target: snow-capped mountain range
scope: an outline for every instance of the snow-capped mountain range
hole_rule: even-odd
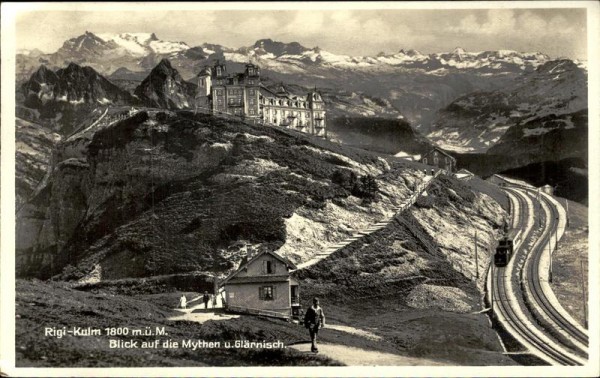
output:
[[[318,47],[308,48],[296,42],[288,43],[277,42],[270,39],[259,40],[252,46],[235,49],[215,44],[205,44],[192,48],[184,42],[163,41],[153,33],[96,34],[87,31],[83,34],[67,40],[57,52],[52,54],[41,54],[25,50],[19,50],[17,58],[23,61],[33,57],[53,63],[62,60],[68,64],[67,60],[71,59],[77,63],[87,62],[98,65],[108,59],[128,58],[130,62],[122,66],[135,71],[150,71],[143,63],[143,58],[149,55],[162,55],[161,57],[175,58],[193,55],[194,60],[204,60],[212,56],[221,56],[229,62],[244,63],[253,60],[266,67],[275,68],[288,72],[302,72],[318,66],[341,69],[363,70],[396,70],[400,68],[423,70],[432,74],[442,74],[452,70],[477,70],[483,73],[515,71],[530,71],[549,60],[548,56],[539,52],[524,53],[508,50],[473,52],[468,52],[461,48],[457,48],[450,52],[425,54],[415,50],[400,50],[394,53],[381,53],[376,56],[353,56],[328,52]],[[112,74],[111,67],[94,67],[104,74]],[[194,49],[191,54],[184,54],[189,49]],[[182,72],[187,75],[192,72]]]
[[[144,56],[150,53],[161,54],[168,54],[189,49],[190,48],[185,42],[173,42],[160,40],[154,33],[124,33],[120,34],[99,34],[97,36],[108,43],[113,42],[134,56]]]
[[[129,54],[134,57],[142,57],[149,54],[168,54],[189,49],[190,47],[183,42],[172,42],[160,40],[154,33],[132,33],[110,34],[95,34],[87,31],[82,35],[65,41],[63,45],[58,52],[67,53],[78,53],[83,54],[87,53],[99,55],[108,51],[119,53],[125,55]]]
[[[261,66],[263,74],[273,80],[308,87],[335,88],[350,92],[360,93],[388,100],[418,130],[426,130],[435,112],[462,95],[478,90],[495,90],[514,80],[524,73],[531,72],[552,58],[540,53],[522,53],[505,50],[498,51],[468,52],[460,48],[447,52],[427,54],[414,50],[400,50],[394,53],[381,53],[376,56],[352,56],[332,53],[317,47],[308,48],[296,42],[286,43],[266,39],[262,39],[247,47],[233,48],[207,43],[192,47],[183,42],[164,41],[153,33],[96,34],[88,32],[67,40],[56,53],[42,55],[22,51],[17,56],[17,80],[25,81],[43,64],[54,70],[67,66],[71,62],[90,67],[111,79],[137,82],[144,77],[163,59],[167,58],[185,80],[192,80],[204,65],[212,65],[215,59],[225,60],[231,72],[240,71],[243,65],[251,61]],[[136,83],[129,86],[135,88]]]
[[[238,61],[246,57],[239,53],[245,52],[261,61],[273,61],[298,65],[298,63],[327,65],[333,67],[351,69],[387,68],[392,67],[418,68],[431,71],[456,68],[457,69],[502,70],[530,70],[549,60],[548,56],[539,52],[533,53],[520,53],[508,50],[476,52],[467,52],[459,46],[451,52],[443,53],[424,54],[416,50],[402,50],[392,54],[381,53],[376,56],[352,56],[335,54],[321,49],[317,47],[309,49],[295,43],[285,44],[267,39],[257,41],[253,47],[230,52],[226,52],[225,56],[234,61]]]
[[[230,72],[240,72],[249,61],[260,65],[264,79],[307,87],[315,86],[383,99],[389,103],[387,112],[410,122],[412,127],[436,140],[447,148],[465,152],[483,151],[493,146],[516,120],[525,120],[528,114],[553,112],[555,107],[546,99],[555,99],[569,109],[580,110],[586,100],[582,96],[563,99],[562,94],[571,92],[568,80],[556,79],[574,72],[585,79],[578,80],[584,91],[587,83],[585,62],[572,62],[565,59],[564,74],[559,74],[560,66],[556,66],[555,71],[542,75],[543,67],[554,67],[552,58],[540,52],[525,53],[509,50],[469,52],[459,47],[450,52],[430,53],[402,49],[393,53],[380,53],[375,56],[354,56],[332,53],[317,47],[308,48],[296,42],[285,43],[264,38],[247,47],[233,48],[207,43],[192,47],[183,42],[166,41],[151,33],[96,34],[88,32],[67,40],[57,52],[43,55],[38,51],[20,51],[17,55],[17,80],[25,81],[43,64],[53,71],[62,68],[72,62],[92,68],[123,88],[129,90],[135,89],[163,59],[167,59],[183,80],[192,81],[202,67],[213,64],[216,59],[225,60]],[[508,114],[498,111],[497,101],[510,103]],[[473,110],[476,115],[467,115],[457,110]]]

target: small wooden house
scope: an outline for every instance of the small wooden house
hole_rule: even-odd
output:
[[[297,268],[293,263],[272,251],[263,251],[246,261],[234,272],[227,277],[220,285],[224,292],[225,302],[225,308],[231,311],[284,318],[289,319],[292,315],[292,306],[299,304],[299,283],[290,276],[290,271]]]
[[[432,165],[445,170],[449,172],[454,172],[456,165],[456,159],[445,151],[437,147],[435,147],[421,157],[421,163],[428,165]]]

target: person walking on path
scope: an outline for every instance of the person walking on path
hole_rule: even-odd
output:
[[[208,309],[208,304],[210,300],[210,296],[207,291],[205,291],[203,296],[203,300],[205,307],[205,309]]]
[[[319,329],[325,327],[325,318],[323,310],[319,305],[319,299],[315,297],[313,300],[313,305],[307,309],[304,319],[304,323],[305,327],[309,330],[309,334],[311,339],[311,351],[314,353],[318,353],[317,342],[317,337]]]
[[[182,294],[181,298],[180,299],[180,303],[179,301],[180,308],[185,309],[186,309],[187,305],[187,299],[185,295],[186,294]]]

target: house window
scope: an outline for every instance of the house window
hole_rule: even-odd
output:
[[[265,260],[267,261],[263,261],[263,274],[274,274],[275,272],[275,266],[274,262],[270,260]]]
[[[274,290],[273,286],[263,286],[259,288],[259,299],[267,301],[272,300],[274,300]]]
[[[255,95],[255,90],[254,89],[250,89],[249,91],[249,95]]]
[[[427,164],[427,158],[423,158],[423,164]]]

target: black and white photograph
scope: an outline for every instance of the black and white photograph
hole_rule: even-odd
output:
[[[599,376],[599,317],[598,156],[592,143],[600,144],[598,58],[599,2],[412,2],[2,3],[2,213],[0,373],[4,376],[380,376]]]

